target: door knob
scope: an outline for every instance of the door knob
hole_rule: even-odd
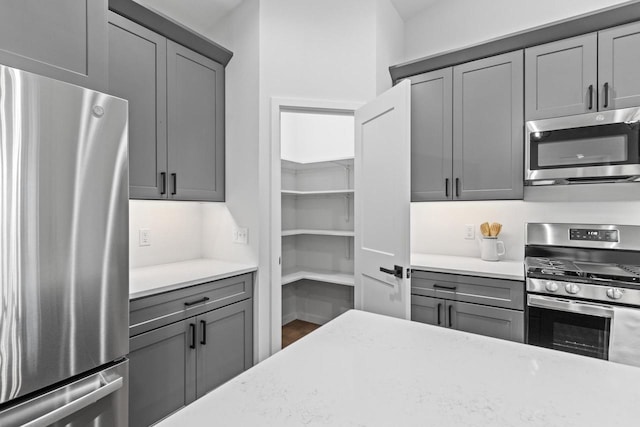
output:
[[[385,273],[388,274],[393,275],[397,278],[402,278],[403,276],[403,268],[402,266],[394,265],[394,269],[393,270],[384,268],[385,267],[380,267],[380,271]]]

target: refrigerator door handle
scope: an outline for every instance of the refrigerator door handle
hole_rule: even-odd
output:
[[[23,427],[36,427],[47,426],[56,422],[72,414],[77,412],[103,398],[113,393],[122,388],[124,381],[122,377],[118,377],[118,378],[83,396],[42,416],[27,423],[23,424]]]

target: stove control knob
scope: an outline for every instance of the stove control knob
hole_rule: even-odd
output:
[[[565,285],[565,289],[567,293],[572,294],[576,294],[580,291],[580,287],[577,284],[573,283],[569,283]]]
[[[555,282],[551,281],[547,281],[545,285],[546,290],[550,292],[554,292],[558,291],[559,287],[559,285]]]
[[[623,296],[623,292],[621,289],[617,288],[608,288],[606,292],[607,296],[611,299],[617,300],[621,298]]]

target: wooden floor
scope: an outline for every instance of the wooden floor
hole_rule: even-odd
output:
[[[282,327],[282,348],[284,348],[306,335],[312,332],[316,329],[320,327],[321,325],[316,324],[300,320],[295,320],[287,324]]]

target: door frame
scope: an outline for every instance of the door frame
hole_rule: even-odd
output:
[[[268,273],[270,280],[270,355],[274,354],[281,350],[282,308],[282,293],[280,260],[281,256],[281,184],[280,115],[281,111],[313,111],[325,113],[354,114],[357,109],[365,104],[361,102],[337,101],[277,97],[271,97],[271,125],[269,175],[271,179],[270,183],[268,221]]]

